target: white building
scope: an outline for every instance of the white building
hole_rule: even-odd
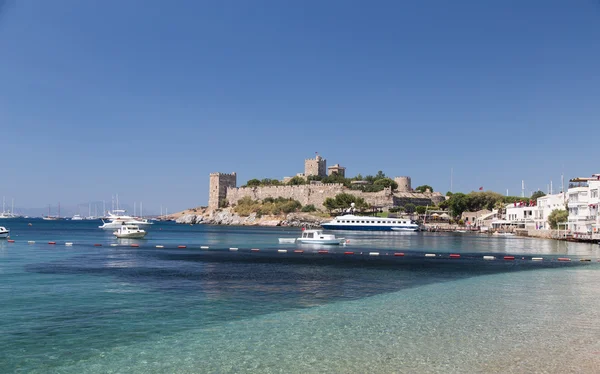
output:
[[[510,225],[518,228],[533,229],[551,229],[548,221],[548,217],[553,210],[565,210],[565,197],[564,193],[560,193],[545,196],[538,198],[536,202],[528,201],[520,203],[515,203],[506,205],[506,220]]]
[[[568,228],[573,235],[590,235],[594,234],[594,238],[599,236],[598,228],[600,227],[600,218],[598,206],[600,203],[599,199],[600,181],[600,174],[595,174],[590,178],[576,178],[571,180],[568,191],[568,209],[569,213],[568,220]]]

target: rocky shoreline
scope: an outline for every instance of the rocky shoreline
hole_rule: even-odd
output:
[[[209,211],[207,210],[182,212],[178,217],[173,217],[176,223],[183,224],[201,224],[224,225],[255,226],[276,226],[299,227],[320,227],[321,223],[328,220],[308,213],[290,213],[286,215],[276,216],[271,215],[265,216],[258,216],[255,212],[247,216],[240,216],[229,209],[222,209],[217,211]]]

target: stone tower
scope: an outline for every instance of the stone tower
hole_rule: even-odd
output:
[[[234,188],[237,186],[237,182],[236,173],[234,172],[230,174],[222,173],[210,173],[209,196],[209,200],[208,205],[209,209],[218,209],[220,202],[227,198],[227,188],[230,187]]]
[[[394,180],[398,185],[398,192],[410,192],[412,191],[411,184],[411,178],[407,176],[403,176],[399,177],[395,177]]]
[[[305,172],[304,174],[306,177],[311,176],[317,176],[326,177],[327,173],[326,160],[319,155],[318,155],[313,159],[305,159]]]

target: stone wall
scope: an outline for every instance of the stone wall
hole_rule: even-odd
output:
[[[368,203],[373,206],[384,207],[388,207],[410,203],[417,205],[433,205],[445,200],[441,193],[418,193],[400,192],[392,193],[391,189],[387,188],[378,192],[364,192],[345,188],[342,184],[306,184],[308,185],[286,186],[271,186],[257,187],[227,188],[226,194],[228,203],[233,204],[244,197],[249,197],[254,200],[262,200],[266,198],[278,198],[278,197],[295,199],[303,205],[313,204],[317,209],[323,209],[323,203],[326,198],[332,198],[341,193],[348,193],[362,198]]]

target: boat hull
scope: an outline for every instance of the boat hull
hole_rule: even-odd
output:
[[[296,238],[296,243],[305,244],[309,244],[330,245],[339,245],[346,241],[343,239],[312,239],[314,240],[299,238],[297,240]]]
[[[327,224],[325,223],[321,225],[323,229],[332,230],[344,230],[367,231],[410,231],[415,232],[420,230],[418,228],[410,227],[395,226],[361,225],[347,225]]]
[[[9,237],[10,233],[9,231],[5,232],[0,232],[0,239],[5,239]]]
[[[146,233],[144,232],[140,233],[131,233],[123,234],[115,233],[115,236],[120,239],[140,239],[145,237]]]

